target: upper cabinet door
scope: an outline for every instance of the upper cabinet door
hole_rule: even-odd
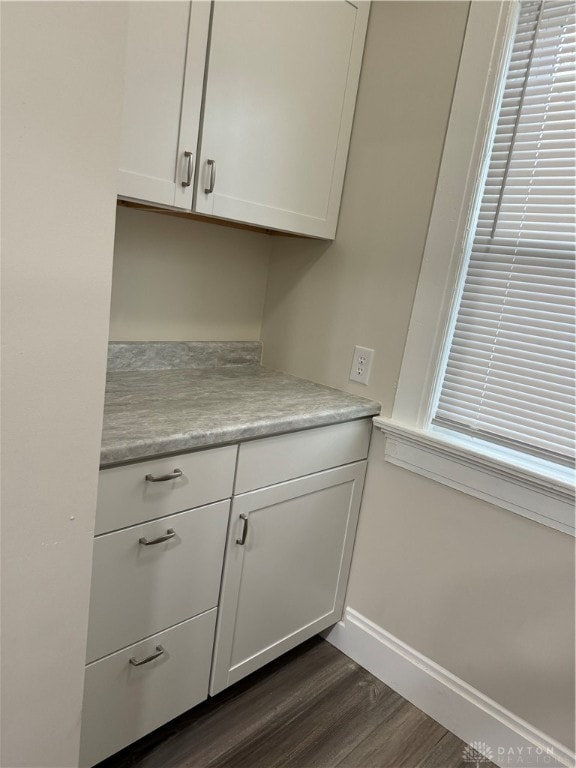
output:
[[[236,2],[232,0],[215,0],[214,4],[200,156],[196,182],[195,210],[200,213],[313,236],[330,238],[335,235],[370,3],[360,1],[357,6],[344,0],[324,0],[313,2]]]
[[[125,67],[125,92],[122,125],[118,190],[120,196],[191,210],[193,193],[193,176],[200,121],[204,72],[210,15],[210,3],[206,0],[187,2],[162,0],[157,2],[130,2]]]

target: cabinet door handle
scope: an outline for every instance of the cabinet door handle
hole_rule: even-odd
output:
[[[164,654],[165,652],[164,648],[160,645],[156,645],[156,651],[147,657],[141,660],[137,660],[134,656],[129,659],[129,663],[134,666],[140,666],[148,663],[154,660]]]
[[[185,158],[187,158],[187,171],[186,180],[182,182],[182,187],[186,188],[191,186],[193,174],[193,153],[189,151],[185,151],[184,154]]]
[[[181,469],[175,468],[172,472],[164,475],[156,476],[148,473],[145,477],[146,482],[163,482],[182,477],[183,473]]]
[[[169,528],[164,536],[162,535],[154,539],[149,540],[145,537],[139,538],[139,543],[143,545],[148,546],[164,542],[175,537],[176,533],[173,528]]]
[[[204,191],[207,195],[213,193],[215,184],[216,176],[216,161],[212,159],[207,159],[206,163],[210,170],[209,180],[209,184]]]
[[[239,516],[243,523],[243,528],[242,532],[241,537],[236,539],[236,543],[240,545],[244,545],[246,541],[248,530],[248,515],[242,514]]]

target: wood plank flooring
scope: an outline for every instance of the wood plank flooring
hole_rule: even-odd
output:
[[[463,742],[322,639],[313,639],[218,695],[193,709],[100,764],[98,768],[462,768],[471,768],[462,758]]]

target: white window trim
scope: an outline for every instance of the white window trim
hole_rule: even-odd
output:
[[[496,451],[488,453],[472,439],[438,431],[408,428],[386,419],[377,416],[373,421],[375,426],[386,434],[385,456],[388,462],[417,473],[565,533],[575,535],[574,522],[574,493],[570,479],[546,473],[543,468],[532,468],[530,460],[523,465],[501,455]]]
[[[517,0],[489,2],[473,0],[471,4],[437,187],[391,420],[376,417],[373,424],[387,434],[386,459],[394,463],[561,531],[575,535],[574,514],[574,490],[569,471],[549,471],[550,463],[527,460],[514,451],[507,452],[483,442],[459,437],[430,427],[447,353],[447,344],[464,270],[464,255],[471,232],[471,220],[481,191],[484,160],[494,126],[494,114],[498,104],[518,9]]]

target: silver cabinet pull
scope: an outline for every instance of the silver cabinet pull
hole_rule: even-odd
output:
[[[139,538],[139,543],[146,546],[154,545],[160,543],[164,542],[175,537],[176,533],[173,528],[168,528],[165,534],[149,541],[146,537]]]
[[[154,660],[164,654],[165,652],[164,648],[160,645],[156,645],[156,651],[147,657],[141,660],[137,660],[134,656],[129,659],[129,663],[134,666],[140,666],[148,663]]]
[[[213,194],[216,177],[216,161],[212,159],[207,159],[206,162],[207,166],[209,166],[210,170],[209,182],[209,186],[205,188],[204,192],[207,194]]]
[[[239,517],[243,522],[243,528],[242,532],[241,537],[236,539],[236,543],[240,545],[244,545],[246,541],[248,530],[248,516],[242,513]]]
[[[189,151],[184,151],[184,157],[187,158],[187,173],[186,180],[182,182],[182,187],[186,188],[191,186],[193,174],[193,153]]]
[[[148,473],[145,477],[146,482],[163,482],[182,477],[183,473],[181,469],[175,468],[172,472],[164,475],[156,476]]]

